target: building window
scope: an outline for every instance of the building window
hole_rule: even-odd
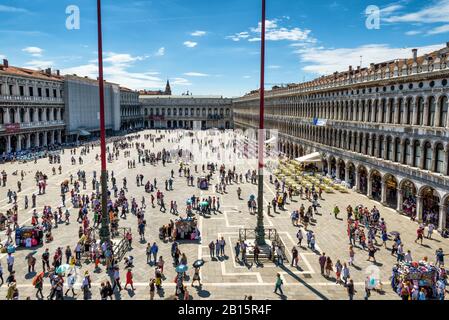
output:
[[[427,121],[427,125],[429,126],[433,126],[435,125],[435,121],[436,103],[435,99],[432,95],[432,97],[429,97],[428,104],[428,108],[429,112]]]
[[[38,88],[38,97],[42,97],[42,88]]]
[[[171,116],[171,110],[169,107],[167,110],[167,115],[170,116]]]
[[[182,108],[179,108],[179,116],[182,116],[183,114]]]
[[[404,164],[408,164],[411,163],[411,149],[410,140],[407,139],[405,142],[405,159],[406,163]]]
[[[445,173],[444,162],[445,153],[444,150],[443,145],[439,143],[436,147],[436,172],[443,174]]]
[[[423,125],[424,123],[424,102],[422,97],[419,97],[417,103],[417,113],[418,111],[417,118],[417,124],[419,125]]]
[[[395,141],[395,157],[394,161],[397,162],[402,163],[401,154],[401,147],[400,140],[398,137]]]
[[[425,159],[424,168],[426,170],[431,170],[432,168],[432,151],[430,142],[426,142],[424,146],[424,155]]]
[[[413,164],[411,164],[415,167],[419,167],[421,155],[421,148],[420,143],[419,141],[415,141],[414,144],[414,155]]]
[[[53,89],[53,97],[56,98],[57,96],[57,90],[55,89]]]
[[[394,123],[395,109],[394,100],[392,99],[391,98],[389,102],[390,106],[390,116],[389,123]]]
[[[29,96],[32,96],[30,97],[34,96],[33,87],[29,87]]]
[[[443,96],[440,100],[439,106],[440,110],[440,114],[439,125],[441,127],[446,127],[447,123],[448,105],[448,100],[446,96]]]
[[[387,140],[387,160],[393,160],[393,145],[391,137],[388,137]]]
[[[50,89],[48,88],[45,89],[46,95],[46,97],[50,97]]]
[[[398,100],[399,115],[399,119],[398,123],[401,124],[402,124],[403,119],[404,115],[404,107],[403,100],[401,99]]]
[[[386,117],[386,101],[384,98],[381,102],[381,118],[380,123],[385,123]]]
[[[23,86],[19,86],[19,92],[20,96],[24,96],[24,87]]]

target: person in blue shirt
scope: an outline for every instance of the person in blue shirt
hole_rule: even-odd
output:
[[[427,300],[426,297],[426,293],[424,288],[421,288],[421,289],[418,295],[418,300]]]
[[[153,256],[154,262],[155,265],[157,261],[157,259],[158,247],[156,243],[154,242],[150,250],[150,252]],[[150,264],[151,262],[151,256],[150,258]]]

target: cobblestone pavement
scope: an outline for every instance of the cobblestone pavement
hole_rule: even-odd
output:
[[[175,273],[170,254],[171,243],[162,243],[158,236],[158,228],[176,217],[169,213],[161,213],[158,207],[151,208],[149,197],[142,187],[136,187],[135,178],[138,173],[144,174],[144,182],[157,177],[159,187],[163,190],[165,180],[169,177],[171,168],[175,171],[174,191],[164,191],[167,207],[172,199],[177,201],[179,211],[183,212],[186,199],[194,194],[206,196],[211,195],[219,196],[221,201],[221,211],[198,219],[202,236],[201,243],[182,243],[179,248],[187,255],[189,264],[201,257],[207,262],[201,270],[202,288],[188,286],[193,299],[241,299],[246,295],[251,295],[256,299],[348,299],[345,288],[320,274],[318,262],[319,252],[325,252],[335,262],[338,258],[343,262],[348,260],[348,241],[346,233],[346,222],[342,219],[336,219],[330,213],[335,204],[344,209],[349,203],[353,206],[363,204],[371,208],[376,204],[387,223],[388,231],[400,231],[406,250],[411,250],[414,259],[420,259],[427,255],[433,261],[435,250],[440,247],[449,252],[448,240],[435,233],[433,240],[425,240],[423,245],[414,243],[417,224],[392,210],[384,207],[380,204],[352,191],[348,194],[324,194],[315,223],[310,226],[317,236],[317,253],[304,247],[300,249],[299,268],[293,268],[287,263],[281,269],[268,261],[262,266],[249,268],[234,262],[233,246],[237,240],[239,228],[253,228],[256,224],[256,217],[248,212],[246,201],[250,194],[257,194],[257,186],[249,183],[228,185],[227,194],[215,194],[214,187],[202,193],[195,187],[187,186],[185,178],[178,176],[179,163],[155,166],[147,165],[143,167],[137,163],[137,152],[132,148],[131,158],[123,158],[123,151],[118,160],[108,164],[108,170],[114,170],[119,188],[122,178],[127,176],[129,195],[134,196],[139,204],[142,196],[146,197],[147,208],[145,214],[147,222],[146,241],[138,242],[137,220],[131,213],[126,220],[120,220],[120,226],[132,227],[134,242],[130,254],[135,257],[134,279],[136,291],[125,290],[115,294],[116,299],[149,299],[149,279],[154,276],[154,267],[146,264],[145,249],[147,242],[158,242],[160,254],[166,262],[164,273],[166,277],[163,283],[163,290],[155,299],[163,299],[173,294]],[[23,210],[23,198],[26,193],[31,200],[31,194],[37,192],[33,177],[35,170],[43,170],[49,177],[47,193],[37,197],[38,211],[45,205],[51,205],[53,209],[60,205],[59,184],[72,174],[76,177],[77,169],[85,170],[87,174],[87,194],[91,192],[92,170],[100,171],[100,162],[94,159],[100,148],[98,146],[85,157],[83,165],[70,165],[70,151],[62,155],[63,174],[52,175],[48,159],[41,159],[35,164],[31,162],[24,164],[10,163],[0,165],[8,174],[7,187],[0,187],[0,213],[11,207],[7,202],[6,192],[9,188],[15,191],[19,177],[11,174],[14,170],[25,170],[27,175],[22,183],[22,190],[19,194],[19,224],[30,225],[32,210]],[[364,280],[372,265],[379,268],[384,288],[384,294],[373,293],[370,299],[396,299],[400,298],[391,290],[390,281],[391,267],[396,260],[389,251],[379,246],[380,250],[376,255],[377,264],[367,261],[367,252],[356,247],[355,265],[350,270],[357,292],[354,299],[364,299]],[[286,210],[265,215],[266,228],[276,228],[288,251],[295,245],[297,227],[292,226],[289,213],[303,202],[307,209],[308,202],[297,197],[286,206]],[[61,224],[54,231],[55,241],[37,249],[37,271],[41,272],[40,256],[45,248],[49,248],[51,253],[59,246],[64,247],[68,245],[74,248],[78,234],[77,211],[71,207],[71,223],[67,225]],[[19,249],[15,254],[15,267],[20,298],[30,297],[34,299],[35,290],[31,284],[34,274],[27,274],[26,256],[30,249]],[[79,273],[89,270],[93,281],[92,298],[99,299],[99,284],[110,276],[103,269],[95,273],[92,265],[84,264]],[[226,256],[217,260],[211,260],[208,248],[209,242],[223,236],[226,242]],[[284,298],[273,293],[276,272],[281,273],[284,283]],[[274,197],[274,188],[266,176],[264,197],[266,203]],[[236,171],[244,173],[247,169],[255,169],[255,163],[239,164]],[[136,169],[126,169],[128,159],[136,159]],[[159,150],[170,145],[166,139],[154,147]],[[6,254],[0,254],[0,260],[6,273]],[[6,297],[6,283],[0,289],[0,300]],[[236,190],[240,185],[243,200],[238,200]],[[49,281],[45,280],[44,295],[49,293]],[[146,131],[141,133],[142,140],[148,149],[150,142],[142,139]],[[80,278],[75,287],[80,298]],[[123,263],[120,263],[123,282],[124,280]],[[0,237],[4,241],[5,236],[3,231]],[[68,195],[66,203],[71,203]]]

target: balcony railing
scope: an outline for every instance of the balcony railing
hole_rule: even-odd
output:
[[[7,101],[28,102],[47,102],[64,103],[63,98],[47,97],[24,96],[3,95],[0,95],[0,101]]]

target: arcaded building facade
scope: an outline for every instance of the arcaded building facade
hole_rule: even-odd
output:
[[[64,82],[58,71],[54,73],[49,69],[38,71],[10,66],[8,60],[4,59],[0,67],[0,156],[9,153],[33,148],[46,147],[53,144],[64,142],[64,109],[63,90]]]
[[[174,129],[178,128],[187,129],[208,129],[212,128],[225,129],[233,129],[232,100],[218,96],[201,96],[183,95],[179,96],[169,95],[151,95],[141,94],[139,98],[141,105],[145,127],[149,128],[164,129]]]
[[[274,88],[266,93],[265,127],[279,130],[278,149],[293,159],[312,152],[319,152],[322,157],[324,173],[346,182],[356,190],[404,214],[413,215],[426,223],[434,223],[440,230],[449,225],[449,158],[449,116],[448,109],[449,87],[449,46],[427,55],[419,57],[416,49],[412,51],[410,58],[374,64],[367,68],[350,68],[346,71],[321,77],[312,81],[281,88]],[[235,128],[258,128],[259,92],[254,92],[233,101]]]

